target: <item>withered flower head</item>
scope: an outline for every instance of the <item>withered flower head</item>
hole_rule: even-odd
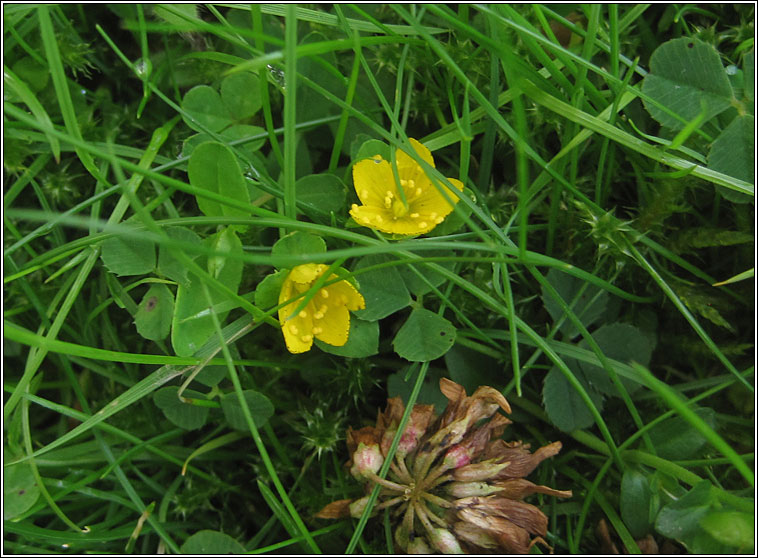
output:
[[[395,507],[395,543],[407,553],[528,553],[531,546],[537,542],[547,545],[543,538],[547,531],[547,516],[535,506],[521,500],[534,493],[570,498],[572,491],[561,491],[535,484],[525,479],[544,459],[555,455],[561,450],[561,442],[555,442],[530,453],[528,443],[506,442],[500,438],[511,420],[498,413],[499,408],[510,414],[511,409],[503,395],[492,387],[481,386],[469,397],[462,386],[443,377],[439,388],[449,401],[446,409],[435,419],[433,406],[416,404],[413,408],[394,455],[387,478],[382,480],[377,474],[387,456],[405,409],[401,398],[389,398],[386,410],[379,413],[375,427],[365,427],[356,431],[348,429],[347,442],[351,458],[348,464],[351,474],[364,484],[368,495],[376,483],[382,487],[374,511]],[[354,500],[339,500],[328,505],[316,515],[321,518],[360,517],[368,502],[368,496]]]

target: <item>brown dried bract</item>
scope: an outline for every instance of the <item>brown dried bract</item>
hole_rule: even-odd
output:
[[[548,519],[540,509],[521,500],[534,493],[563,498],[571,497],[571,492],[534,484],[524,478],[544,460],[557,454],[562,447],[559,441],[530,452],[529,445],[519,441],[506,442],[501,438],[511,421],[499,412],[512,410],[502,393],[490,386],[479,386],[470,397],[462,386],[448,379],[441,379],[439,388],[448,400],[447,406],[436,419],[431,405],[414,405],[389,466],[387,478],[378,477],[379,467],[387,458],[406,409],[401,398],[389,398],[386,409],[378,414],[375,427],[348,430],[347,441],[352,475],[363,484],[368,495],[376,484],[381,487],[374,512],[391,507],[397,508],[390,516],[397,521],[394,538],[398,546],[406,552],[479,553],[528,553],[532,545],[539,543],[551,550],[542,537],[547,536]],[[368,496],[354,500],[340,500],[326,506],[316,517],[331,519],[361,515],[368,500]]]

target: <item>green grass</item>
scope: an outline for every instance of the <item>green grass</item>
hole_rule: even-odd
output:
[[[619,551],[638,552],[642,538],[695,553],[752,552],[754,500],[754,54],[753,5],[314,5],[148,5],[44,6],[4,5],[4,407],[5,549],[14,553],[192,553],[211,530],[229,535],[206,541],[216,552],[385,553],[393,550],[391,515],[369,516],[373,501],[360,519],[329,521],[313,517],[327,502],[361,495],[346,469],[345,428],[371,424],[388,397],[400,394],[409,402],[434,402],[440,377],[450,377],[470,390],[485,384],[502,390],[515,410],[505,437],[538,446],[560,439],[564,449],[533,472],[532,481],[573,492],[572,499],[531,498],[549,517],[547,541],[559,554],[608,552],[597,525],[604,520]],[[418,160],[438,188],[451,176],[465,184],[451,216],[424,238],[393,238],[356,225],[347,213],[357,198],[350,173],[354,161],[408,146],[413,137],[431,149],[436,168]],[[301,355],[288,354],[279,326],[277,272],[309,261],[341,268],[374,301],[342,351],[320,345]],[[455,334],[455,343],[441,350],[424,328],[411,343],[424,358],[409,362],[393,342],[412,310],[432,310]],[[182,386],[186,399],[160,408],[154,398],[158,390]],[[686,102],[687,74],[703,70],[708,87]],[[170,294],[154,311],[144,293],[157,284]],[[213,158],[194,150],[203,141],[220,142]],[[700,49],[701,69],[688,67],[687,48]],[[683,67],[680,79],[660,67]],[[294,231],[296,242],[273,245]]]

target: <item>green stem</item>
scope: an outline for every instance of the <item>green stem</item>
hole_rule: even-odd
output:
[[[297,49],[297,21],[295,4],[288,4],[286,9],[285,22],[285,77],[286,89],[284,97],[284,158],[283,179],[284,201],[284,215],[294,220],[297,216],[295,182],[296,156],[297,140],[295,127],[296,123]]]

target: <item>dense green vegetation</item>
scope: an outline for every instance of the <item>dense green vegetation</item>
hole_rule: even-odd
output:
[[[471,392],[490,385],[505,395],[513,411],[503,438],[540,447],[559,440],[563,449],[532,472],[531,481],[574,493],[570,499],[540,493],[527,498],[549,518],[545,541],[559,553],[637,552],[673,547],[696,553],[754,553],[754,5],[274,5],[4,4],[4,550],[9,553],[394,552],[394,516],[367,506],[360,518],[330,520],[314,517],[328,502],[364,495],[346,468],[345,430],[372,424],[390,396],[445,407],[438,380],[449,377]],[[343,320],[312,329],[294,354],[284,345],[281,289],[307,291],[295,310],[320,314],[310,297],[349,284],[363,296],[365,309],[352,298],[348,343],[332,345]],[[365,199],[352,167],[378,155],[404,185],[375,207],[420,222],[416,235],[383,233],[350,216]],[[415,216],[411,176],[454,210],[448,215]],[[318,273],[296,289],[284,280],[302,264],[327,264]],[[411,137],[430,150],[434,163],[412,147]]]

